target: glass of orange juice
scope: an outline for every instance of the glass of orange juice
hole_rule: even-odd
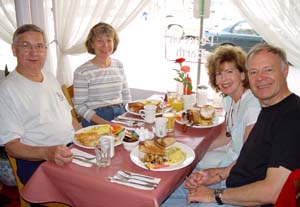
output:
[[[174,111],[170,111],[172,112],[167,112],[163,114],[163,118],[164,117],[168,119],[167,126],[167,132],[172,132],[174,131],[175,121],[176,112]]]
[[[183,100],[181,99],[174,99],[173,103],[172,104],[173,109],[177,112],[181,111],[182,109],[183,111]]]
[[[176,92],[172,91],[168,91],[167,94],[167,99],[168,103],[172,104],[174,100],[175,100],[177,95]]]

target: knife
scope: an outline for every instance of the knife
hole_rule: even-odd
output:
[[[116,118],[120,119],[132,121],[145,122],[145,120],[143,119],[128,117],[120,115]]]
[[[149,176],[141,174],[130,172],[125,170],[121,171],[130,176],[137,176],[143,178],[147,178],[153,180],[156,178]]]
[[[111,181],[117,181],[123,183],[138,185],[143,187],[154,188],[154,190],[157,186],[156,185],[144,184],[130,181],[123,179],[113,177],[109,177],[107,178]]]
[[[75,159],[89,164],[96,165],[96,163],[89,160],[83,159],[85,158],[75,157],[74,155],[73,159]]]

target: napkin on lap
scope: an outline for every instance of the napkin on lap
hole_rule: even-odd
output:
[[[129,176],[125,174],[121,171],[118,171],[114,176],[109,179],[110,181],[111,182],[132,187],[143,190],[152,190],[156,188],[154,187],[147,186],[149,183],[146,182],[151,182],[156,184],[160,184],[159,183],[161,179],[160,178],[148,179],[150,178],[145,178],[137,176]],[[123,179],[125,180],[124,177],[128,179],[125,179],[130,182],[135,182],[133,183],[129,183],[125,181],[120,181]],[[114,180],[116,179],[122,179],[120,180]],[[143,185],[138,185],[141,184]],[[135,184],[136,183],[138,184]]]
[[[90,154],[86,152],[80,150],[76,148],[72,148],[71,151],[73,154],[74,155],[78,155],[83,156],[88,158],[95,157],[95,155]],[[88,163],[75,159],[73,159],[72,162],[79,165],[86,167],[90,167],[93,165],[89,163]],[[94,160],[88,160],[95,163],[96,165],[96,159],[92,159]]]

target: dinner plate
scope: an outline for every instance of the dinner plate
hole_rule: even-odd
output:
[[[155,169],[151,169],[149,170],[156,171],[171,171],[180,169],[185,167],[192,163],[195,158],[195,154],[192,148],[182,143],[178,142],[175,143],[175,144],[171,146],[171,147],[175,146],[180,148],[182,151],[186,153],[186,159],[181,162],[176,164],[172,164],[167,167],[163,168]],[[143,169],[148,169],[141,160],[145,153],[139,151],[138,146],[131,151],[130,156],[131,159],[133,163],[140,167],[145,168]]]
[[[217,126],[221,124],[225,121],[225,117],[221,115],[222,116],[216,115],[213,120],[213,124],[209,125],[203,125],[197,124],[190,126],[193,128],[211,128]],[[176,117],[176,122],[182,125],[185,123],[182,121],[181,114],[183,111],[180,112],[179,111]]]
[[[146,104],[149,103],[147,104],[155,103],[153,104],[157,105],[157,103],[161,102],[161,100],[143,99],[141,100],[137,100],[130,103],[139,102]],[[126,111],[132,114],[140,116],[142,114],[135,112],[131,111],[128,105],[128,102],[125,106]],[[157,115],[155,116],[162,115],[162,113],[160,112],[155,114]]]
[[[113,136],[118,136],[116,143],[115,141],[115,146],[117,146],[121,144],[122,144],[122,139],[123,139],[125,135],[125,131],[126,132],[124,128],[117,134],[119,135],[115,135]],[[83,148],[90,149],[94,149],[94,147],[92,146],[86,146],[81,144],[75,137],[74,135],[73,139],[73,143],[78,146]],[[75,132],[75,134],[84,133],[82,132],[88,131],[94,128],[94,127],[98,127],[102,125],[92,125],[94,126],[89,126],[81,129]]]

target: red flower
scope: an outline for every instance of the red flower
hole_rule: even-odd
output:
[[[183,58],[177,58],[175,61],[176,64],[177,62],[180,66],[180,70],[178,69],[172,69],[175,70],[177,73],[178,75],[179,76],[173,79],[175,80],[182,83],[184,87],[183,90],[183,94],[191,94],[192,92],[192,83],[191,79],[188,74],[190,71],[190,67],[186,65],[184,66],[182,66],[182,63],[186,60]]]
[[[177,58],[175,61],[175,63],[179,63],[180,64],[186,60],[183,58]]]
[[[190,72],[190,67],[188,66],[182,66],[181,68],[181,72],[182,71],[186,73]]]

